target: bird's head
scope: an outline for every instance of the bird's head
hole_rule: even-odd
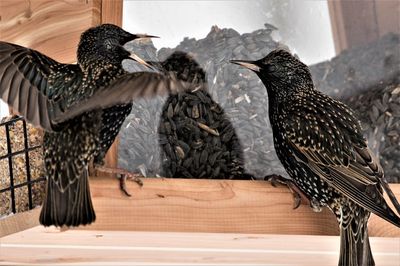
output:
[[[187,53],[180,51],[176,51],[169,56],[166,60],[162,62],[162,66],[165,71],[169,72],[173,72],[178,79],[189,82],[198,83],[202,83],[206,82],[206,73],[195,60],[192,56]]]
[[[78,47],[77,57],[79,65],[88,66],[97,62],[108,64],[121,64],[124,59],[132,59],[144,65],[149,66],[146,62],[135,54],[126,50],[123,46],[130,41],[141,38],[151,38],[155,36],[140,34],[132,34],[113,24],[102,24],[102,25],[91,28],[82,33]]]
[[[265,57],[256,61],[242,60],[231,60],[230,62],[247,68],[255,72],[260,78],[266,87],[269,94],[282,96],[289,95],[297,91],[312,90],[314,86],[313,85],[311,74],[307,66],[289,52],[282,49],[278,49],[271,52]]]

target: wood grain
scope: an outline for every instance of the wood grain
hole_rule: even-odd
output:
[[[101,23],[111,23],[122,27],[122,18],[123,4],[123,0],[103,0],[102,2]],[[118,167],[118,151],[119,139],[118,135],[114,142],[108,151],[104,159],[105,163],[105,166],[110,167]],[[116,175],[104,173],[100,174],[111,177],[115,177]]]
[[[149,178],[143,179],[144,185],[141,189],[133,182],[128,182],[128,189],[134,195],[130,198],[123,195],[119,189],[117,180],[103,177],[93,177],[91,181],[91,190],[97,217],[96,222],[92,225],[84,228],[91,230],[124,230],[147,231],[210,232],[292,234],[321,235],[338,235],[338,228],[336,220],[330,211],[325,209],[320,213],[313,212],[306,204],[295,210],[292,209],[293,203],[292,196],[285,187],[272,187],[268,182],[254,181],[206,180],[182,179],[169,179]],[[388,223],[377,217],[371,217],[370,232],[372,236],[400,236],[400,229]],[[400,199],[400,185],[392,185],[396,194]]]
[[[25,230],[39,225],[39,218],[40,208],[37,208],[32,210],[12,215],[5,218],[0,219],[0,238],[4,236]]]
[[[151,232],[69,230],[64,232],[60,232],[51,228],[36,227],[25,231],[5,237],[0,239],[0,265],[19,265],[23,264],[46,265],[69,264],[80,265],[275,265],[318,266],[322,265],[331,266],[337,265],[338,260],[339,242],[339,236],[308,236],[286,235],[244,234],[186,233]],[[400,238],[371,238],[370,242],[376,265],[397,266],[400,259]]]
[[[122,20],[123,4],[123,0],[103,0],[102,3],[102,8],[101,19],[102,23],[111,23],[119,26],[122,27]]]
[[[96,222],[85,229],[106,230],[170,231],[189,232],[221,232],[254,233],[306,234],[319,235],[336,235],[338,231],[335,219],[331,213],[325,210],[321,213],[313,213],[308,206],[301,206],[298,210],[293,210],[293,198],[286,188],[281,187],[277,189],[266,182],[250,181],[175,179],[145,178],[143,188],[138,187],[134,182],[128,182],[128,189],[134,196],[126,197],[119,189],[117,180],[103,177],[91,178],[91,190],[93,201],[97,216]]]
[[[76,50],[80,35],[83,31],[92,26],[100,21],[101,3],[99,0],[68,0],[64,1],[40,0],[0,0],[0,40],[7,41],[35,49],[55,59],[65,63],[70,63],[76,61]]]

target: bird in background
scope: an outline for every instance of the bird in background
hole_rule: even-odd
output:
[[[389,206],[382,195],[386,193],[398,213],[400,213],[400,206],[384,177],[383,169],[368,147],[359,122],[351,109],[344,104],[323,94],[315,88],[308,67],[285,50],[277,49],[258,61],[238,60],[230,61],[249,69],[256,73],[262,81],[268,91],[269,119],[273,132],[274,144],[277,155],[296,187],[312,202],[329,208],[336,216],[340,229],[340,255],[339,266],[375,265],[369,242],[367,225],[371,212],[396,226],[400,228],[400,219]]]
[[[208,91],[206,73],[190,54],[180,51],[175,51],[166,60],[157,63],[149,62],[165,73],[172,72],[177,79],[200,85],[193,91],[184,91],[170,95],[163,105],[158,131],[161,150],[162,171],[161,175],[167,177],[189,178],[238,179],[251,179],[251,175],[245,173],[243,149],[233,126],[221,107],[212,98]]]
[[[91,200],[88,179],[88,164],[92,161],[101,165],[105,154],[118,133],[122,123],[132,108],[131,101],[139,97],[150,97],[157,94],[167,93],[177,90],[183,85],[172,77],[157,73],[142,72],[128,73],[122,68],[122,60],[132,59],[146,65],[148,64],[134,54],[127,51],[123,46],[127,42],[140,38],[153,37],[146,35],[136,35],[125,31],[119,27],[111,24],[104,24],[89,29],[82,33],[77,52],[77,64],[62,64],[37,51],[6,42],[0,42],[0,97],[11,107],[30,123],[45,129],[43,148],[47,183],[46,194],[40,216],[40,223],[46,226],[75,226],[89,224],[95,220],[95,214]],[[118,174],[120,169],[105,169]]]

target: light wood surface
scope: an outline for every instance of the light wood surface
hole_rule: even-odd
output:
[[[303,205],[293,211],[293,198],[286,187],[280,186],[276,188],[271,186],[268,182],[254,181],[208,180],[147,178],[142,179],[145,185],[141,188],[131,180],[126,183],[133,197],[127,197],[120,191],[117,179],[102,177],[93,177],[90,181],[92,197],[97,216],[96,222],[84,229],[93,230],[120,230],[153,231],[198,232],[260,233],[281,234],[327,235],[338,235],[338,228],[336,220],[332,213],[326,209],[319,213],[315,213],[307,205]],[[373,215],[370,220],[369,228],[371,236],[395,236],[400,237],[400,229]],[[396,195],[400,200],[400,185],[391,185]]]
[[[37,208],[32,210],[16,214],[0,219],[0,237],[1,237],[18,232],[34,227],[39,225],[39,218],[40,208]],[[1,256],[1,251],[0,254]]]
[[[37,265],[146,265],[261,265],[332,266],[337,265],[338,260],[339,236],[308,236],[286,235],[241,234],[185,233],[133,232],[119,231],[83,231],[71,230],[60,232],[51,228],[35,227],[0,239],[0,265],[18,265],[22,264]],[[383,266],[397,266],[400,259],[400,238],[371,238],[370,241],[376,264]]]
[[[61,62],[70,63],[76,61],[76,48],[81,33],[88,28],[92,26],[100,23],[101,0],[69,0],[65,1],[41,0],[0,0],[0,40],[14,43],[35,49]]]
[[[331,213],[325,210],[321,213],[315,213],[307,206],[303,206],[293,211],[293,198],[285,187],[274,188],[268,182],[250,181],[210,180],[149,178],[142,179],[145,185],[141,188],[130,180],[126,184],[133,197],[127,197],[120,191],[117,179],[102,177],[93,177],[90,181],[93,202],[97,217],[96,222],[86,229],[107,230],[169,231],[190,232],[272,233],[291,234],[336,235],[338,231],[336,221]]]

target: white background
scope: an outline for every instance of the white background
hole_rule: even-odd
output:
[[[273,36],[290,47],[308,65],[329,59],[335,55],[328,9],[327,0],[278,0],[200,1],[176,1],[164,0],[152,1],[124,0],[123,27],[133,33],[147,33],[160,36],[160,39],[152,39],[157,48],[166,47],[174,47],[180,43],[184,37],[204,38],[209,32],[212,26],[216,25],[221,28],[227,27],[232,28],[241,33],[251,32],[264,27],[264,23],[271,23],[279,29]],[[0,101],[0,118],[8,113],[8,107]]]
[[[213,25],[223,28],[232,28],[241,33],[251,32],[264,27],[266,22],[275,26],[279,29],[273,36],[290,47],[292,51],[296,52],[305,63],[312,64],[329,59],[335,55],[327,1],[323,0],[279,0],[199,1],[174,1],[166,0],[150,1],[124,0],[123,27],[133,33],[145,33],[160,36],[160,39],[152,39],[157,48],[166,47],[174,47],[182,41],[184,37],[192,37],[199,39],[206,37]]]

